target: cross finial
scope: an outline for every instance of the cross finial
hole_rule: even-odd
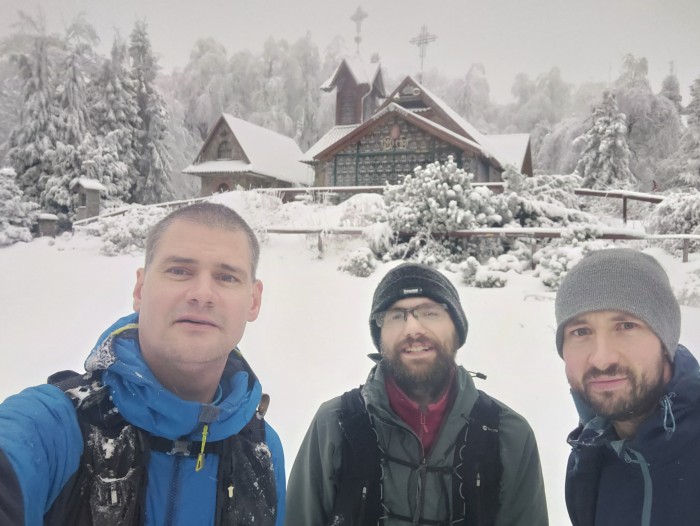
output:
[[[426,53],[426,49],[428,44],[437,40],[437,36],[429,33],[426,25],[423,25],[418,36],[410,40],[410,43],[418,46],[419,50],[419,56],[421,61],[421,65],[419,78],[422,83],[423,70],[423,66],[424,60]]]
[[[362,9],[359,5],[356,11],[350,18],[356,25],[356,35],[354,39],[356,43],[357,47],[357,52],[359,56],[359,47],[361,40],[361,25],[364,19],[367,18],[368,14],[362,10]]]

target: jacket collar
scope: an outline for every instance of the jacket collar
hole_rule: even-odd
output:
[[[190,436],[194,439],[198,438],[204,423],[209,424],[209,439],[213,441],[222,439],[240,431],[254,415],[261,398],[262,390],[259,382],[239,352],[235,349],[230,353],[221,381],[223,396],[219,404],[215,405],[183,400],[161,385],[143,359],[138,341],[138,314],[134,313],[117,321],[102,335],[86,360],[85,366],[87,371],[103,370],[103,382],[110,387],[113,403],[128,422],[152,434],[170,439]]]

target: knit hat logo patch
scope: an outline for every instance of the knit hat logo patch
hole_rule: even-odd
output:
[[[413,288],[409,288],[403,289],[402,293],[404,296],[407,295],[411,295],[420,294],[423,292],[421,287],[415,287]]]

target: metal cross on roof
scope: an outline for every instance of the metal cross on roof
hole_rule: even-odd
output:
[[[429,43],[433,42],[437,40],[437,36],[433,34],[428,33],[427,26],[423,25],[418,36],[411,39],[410,43],[418,46],[419,50],[419,55],[421,62],[420,75],[420,80],[422,83],[423,67],[424,59],[426,55],[426,49]]]
[[[357,33],[354,39],[356,43],[357,47],[357,52],[359,55],[359,47],[361,40],[361,36],[360,34],[362,21],[367,18],[368,14],[362,10],[361,6],[358,6],[356,11],[350,18],[356,25],[356,31]]]

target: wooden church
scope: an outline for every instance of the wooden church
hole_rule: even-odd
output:
[[[437,161],[444,162],[451,155],[459,166],[473,173],[477,182],[498,182],[507,165],[512,165],[523,174],[532,175],[532,159],[529,134],[486,135],[480,132],[439,98],[410,76],[406,77],[393,92],[386,96],[379,62],[364,64],[358,57],[343,60],[331,77],[320,88],[327,91],[336,90],[336,124],[302,156],[301,160],[315,168],[314,186],[350,186],[396,184],[416,167]]]

